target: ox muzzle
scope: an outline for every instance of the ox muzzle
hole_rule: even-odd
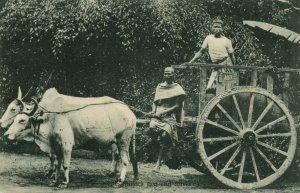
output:
[[[4,134],[5,137],[7,137],[7,139],[11,140],[15,140],[16,136],[15,134],[8,131],[7,130]]]

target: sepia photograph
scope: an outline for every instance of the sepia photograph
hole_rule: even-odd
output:
[[[289,193],[300,192],[300,0],[0,0],[0,193],[84,193],[107,192],[130,193],[134,192],[149,193],[155,192],[218,193],[224,192],[233,193],[247,192],[252,193]]]

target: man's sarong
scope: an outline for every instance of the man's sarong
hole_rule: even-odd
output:
[[[212,72],[207,85],[207,89],[212,88],[213,83],[217,80],[218,76],[219,73],[223,73],[225,74],[224,79],[225,81],[230,80],[232,80],[233,76],[232,75],[234,71],[233,69],[229,68],[222,68],[218,70],[219,71],[213,70]],[[219,63],[215,63],[221,65],[232,66],[232,62],[230,58],[229,57],[227,58],[223,61]]]
[[[160,129],[167,132],[170,136],[172,139],[177,141],[178,139],[177,133],[176,122],[175,114],[173,114],[169,116],[165,116],[158,119],[159,118],[153,118],[151,119],[149,124],[150,128],[156,129]]]

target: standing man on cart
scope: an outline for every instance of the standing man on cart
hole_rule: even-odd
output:
[[[205,51],[207,49],[211,60],[213,64],[225,65],[226,66],[235,65],[236,61],[234,54],[234,50],[233,49],[231,40],[227,38],[223,35],[223,21],[219,19],[214,19],[216,20],[213,20],[211,28],[212,34],[207,36],[203,42],[200,51],[197,52],[194,56],[189,62],[190,63],[194,62],[194,61],[202,55]],[[212,86],[217,77],[218,72],[214,70],[213,71],[211,75],[206,89],[210,89]],[[232,73],[233,69],[223,68],[221,71],[224,73]],[[230,75],[226,75],[224,79],[231,79],[232,77]]]
[[[164,71],[164,82],[159,84],[156,89],[154,100],[151,112],[146,115],[152,117],[150,123],[150,127],[154,132],[158,134],[158,140],[160,147],[158,158],[154,171],[159,172],[161,164],[163,157],[169,156],[168,159],[170,159],[170,152],[178,139],[176,127],[177,122],[176,117],[177,114],[181,114],[182,110],[183,104],[186,94],[182,87],[178,84],[174,82],[174,74],[175,76],[174,68],[170,67],[166,67]]]

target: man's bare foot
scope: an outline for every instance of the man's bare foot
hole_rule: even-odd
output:
[[[153,172],[159,173],[160,171],[160,166],[156,166],[153,170]]]

